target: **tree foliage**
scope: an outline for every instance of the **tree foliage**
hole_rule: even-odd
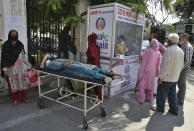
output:
[[[76,15],[75,10],[75,4],[79,1],[75,0],[32,0],[34,1],[29,1],[31,9],[30,18],[31,28],[32,26],[33,30],[38,30],[38,28],[40,32],[45,32],[45,30],[50,32],[51,33],[53,32],[51,31],[60,30],[60,32],[62,28],[60,28],[59,23],[63,22],[63,25],[67,25],[76,26],[77,24],[78,23],[83,21],[84,20],[80,17]],[[50,26],[51,22],[52,24],[52,29]],[[37,13],[33,13],[34,10]],[[51,29],[48,29],[49,28]]]
[[[154,25],[160,28],[161,29],[167,30],[168,27],[171,33],[172,29],[173,30],[171,26],[162,26],[164,22],[165,22],[168,17],[168,15],[174,12],[174,8],[176,5],[180,5],[184,3],[183,2],[182,0],[176,0],[175,2],[171,2],[174,0],[97,0],[90,0],[90,1],[92,5],[101,4],[107,3],[116,2],[123,4],[132,8],[137,14],[141,13],[145,14],[145,18],[146,17],[149,24]],[[159,9],[160,10],[164,13],[162,13],[163,15],[163,21],[158,21],[156,18],[157,13],[150,12],[149,8],[154,8],[154,9],[158,7],[159,6],[160,6]],[[151,4],[155,6],[151,7],[150,6]],[[165,12],[166,15],[164,15]]]
[[[39,0],[39,3],[38,4],[41,10],[45,12],[45,16],[48,16],[53,18],[64,17],[71,14],[75,14],[74,10],[75,6],[75,5],[77,2],[77,0]]]
[[[138,14],[140,13],[144,13],[147,19],[149,19],[150,23],[153,25],[158,25],[158,26],[162,25],[164,21],[168,18],[168,14],[174,13],[174,8],[180,16],[181,12],[185,12],[182,16],[188,17],[191,16],[194,4],[192,4],[193,0],[176,0],[177,1],[173,3],[171,2],[175,0],[90,0],[91,5],[95,5],[108,3],[117,2],[123,4],[132,8],[134,12]],[[45,13],[45,17],[48,17],[57,22],[59,19],[63,19],[64,23],[65,24],[69,25],[70,24],[74,26],[79,22],[84,20],[75,14],[75,4],[79,1],[77,0],[38,0],[38,6],[40,7],[40,11]],[[161,11],[167,14],[165,18],[163,14],[163,21],[161,22],[157,20],[155,16],[158,14],[154,14],[149,10],[151,2],[154,6],[155,9],[159,4]],[[191,6],[187,9],[182,6],[189,5]],[[189,12],[185,11],[186,10],[187,10],[190,9]],[[185,3],[189,1],[191,2],[189,3]]]
[[[180,6],[183,7],[183,3],[186,1],[192,1],[194,2],[193,0],[183,0],[175,0],[177,2],[172,3],[173,0],[89,0],[91,4],[91,5],[95,5],[108,3],[117,2],[123,4],[132,8],[137,14],[140,13],[144,13],[148,19],[150,19],[152,24],[161,24],[167,19],[163,17],[164,21],[160,22],[155,18],[155,14],[150,13],[149,9],[148,8],[150,7],[149,3],[153,3],[155,6],[155,7],[159,5],[161,6],[160,9],[164,12],[168,14],[173,13],[174,11],[174,6],[177,12]],[[65,20],[66,18],[70,20],[66,20],[66,21],[75,23],[74,24],[74,25],[78,22],[83,21],[78,17],[77,17],[74,11],[75,5],[78,1],[79,0],[39,0],[39,5],[41,8],[41,10],[45,12],[45,15],[51,17],[55,20],[59,17],[63,16]],[[194,6],[194,4],[191,3],[189,4]],[[192,12],[191,13],[189,12],[188,14],[191,14]]]
[[[194,17],[194,14],[191,13],[194,13],[194,0],[186,0],[180,1],[180,0],[176,3],[175,7],[175,11],[178,17],[179,15],[184,21],[188,21],[190,19]]]

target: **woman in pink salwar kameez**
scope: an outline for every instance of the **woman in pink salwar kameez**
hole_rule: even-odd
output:
[[[159,72],[160,68],[161,59],[161,55],[159,51],[159,42],[155,39],[154,39],[151,41],[150,48],[146,50],[146,51],[141,54],[142,62],[140,70],[138,77],[137,85],[139,88],[139,98],[138,98],[140,103],[144,103],[145,101],[146,96],[149,102],[152,102],[153,98],[153,94],[154,88],[155,78]]]

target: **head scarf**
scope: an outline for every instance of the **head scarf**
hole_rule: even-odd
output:
[[[11,30],[8,35],[8,40],[3,44],[1,58],[1,75],[4,76],[3,71],[2,72],[3,67],[10,67],[14,65],[18,58],[20,53],[21,53],[22,50],[24,50],[24,46],[18,39],[18,32],[15,30]],[[17,41],[14,46],[12,43],[11,38],[11,34],[12,32],[16,32],[17,36]]]
[[[77,50],[75,45],[73,41],[72,40],[71,36],[69,34],[70,29],[71,31],[71,26],[66,26],[66,28],[65,26],[63,30],[59,35],[59,48],[62,48],[63,52],[64,58],[68,59],[69,58],[68,53],[68,51],[72,52],[75,56],[77,54]]]
[[[18,40],[18,32],[15,30],[10,30],[8,34],[8,40],[11,41],[11,33],[14,32],[15,32],[17,37],[17,42]]]
[[[100,67],[100,48],[97,44],[97,35],[93,33],[94,34],[90,34],[88,37],[88,48],[86,53],[87,57],[87,64],[90,64],[95,65],[99,67]]]
[[[153,38],[150,45],[150,49],[151,48],[156,51],[160,50],[159,49],[159,44],[158,40],[154,39]]]
[[[96,44],[97,39],[97,35],[95,34],[90,34],[88,37],[88,45],[95,44]]]

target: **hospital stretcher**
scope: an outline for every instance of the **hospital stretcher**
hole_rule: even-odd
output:
[[[105,81],[92,79],[84,78],[83,78],[76,76],[56,71],[42,69],[35,67],[37,68],[32,68],[32,70],[37,71],[39,75],[38,76],[38,85],[39,99],[38,104],[39,108],[43,108],[44,106],[42,98],[46,98],[47,99],[58,103],[69,107],[83,112],[84,114],[82,122],[84,128],[87,129],[88,127],[87,118],[87,112],[88,112],[98,106],[100,106],[101,114],[101,116],[105,117],[106,116],[106,112],[104,108],[104,87],[110,88],[114,86],[109,86],[110,84],[111,83],[107,84],[103,82]],[[79,81],[84,83],[83,95],[82,93],[76,93],[72,91],[68,90],[63,87],[61,89],[60,85],[60,81],[59,83],[60,78],[62,79]],[[58,83],[56,88],[48,91],[44,92],[41,91],[40,80],[40,78],[44,77],[48,77],[46,76],[52,76],[57,77],[57,83]],[[87,101],[90,100],[96,101],[96,100],[98,99],[87,95],[87,91],[97,86],[102,86],[102,100],[97,100],[100,102],[96,103],[94,101],[94,103],[91,107],[87,107]],[[76,94],[79,96],[84,97],[84,108],[79,108],[70,104],[60,101],[74,94]],[[59,98],[55,98],[55,99],[48,96],[47,94],[58,91],[59,91],[59,94],[61,94]],[[121,81],[114,85],[115,86],[116,86],[124,82],[125,80],[126,79],[122,79]],[[62,96],[64,89],[66,93],[63,95]],[[90,85],[88,88],[88,84]]]

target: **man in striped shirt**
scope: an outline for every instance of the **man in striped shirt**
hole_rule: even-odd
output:
[[[183,105],[185,96],[186,88],[186,76],[188,71],[190,67],[191,62],[193,53],[193,48],[189,42],[189,35],[185,33],[183,34],[182,35],[182,40],[179,42],[184,53],[184,68],[181,72],[180,77],[179,75],[178,86],[179,90],[178,91],[178,103],[179,105]]]

